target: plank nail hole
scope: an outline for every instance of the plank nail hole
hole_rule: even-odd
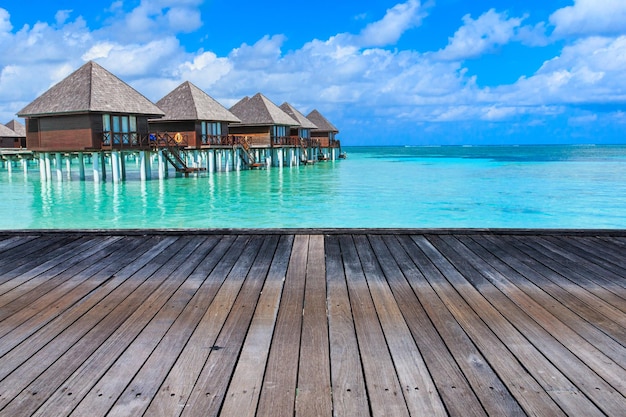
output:
[[[68,392],[67,395],[70,396],[72,395],[72,392]]]
[[[415,390],[419,390],[419,387],[415,387]]]
[[[175,393],[171,393],[170,396],[173,397],[175,396]]]
[[[453,386],[450,388],[455,389],[456,389],[456,386]]]
[[[102,393],[100,393],[99,392],[98,397],[102,397]]]
[[[387,388],[385,388],[385,391],[387,392],[390,390]]]
[[[137,393],[136,396],[137,398],[141,396],[141,393]]]
[[[347,392],[351,392],[351,388],[350,390],[348,387]]]
[[[33,392],[32,394],[33,396],[37,395],[37,392]]]
[[[492,386],[491,386],[488,388],[492,390],[495,388]]]

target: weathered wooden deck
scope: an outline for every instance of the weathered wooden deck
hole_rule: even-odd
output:
[[[294,416],[518,416],[626,416],[626,233],[585,233],[395,232],[311,233],[144,234],[0,233],[0,416]]]

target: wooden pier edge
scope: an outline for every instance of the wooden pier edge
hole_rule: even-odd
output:
[[[0,416],[225,416],[440,416],[623,416],[626,400],[626,229],[356,229],[352,228],[234,229],[94,229],[0,230]]]

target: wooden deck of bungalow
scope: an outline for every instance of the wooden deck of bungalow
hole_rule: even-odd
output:
[[[626,231],[500,231],[478,230],[442,231],[317,230],[249,231],[226,230],[211,232],[0,232],[0,416],[359,416],[625,416],[626,403]]]

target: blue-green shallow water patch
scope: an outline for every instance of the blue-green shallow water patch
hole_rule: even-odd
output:
[[[313,228],[318,227],[413,228],[626,228],[626,146],[482,146],[478,147],[391,147],[345,148],[349,159],[293,168],[206,174],[187,178],[173,176],[165,180],[139,181],[129,165],[129,180],[119,184],[72,180],[40,182],[37,168],[32,168],[26,176],[17,168],[10,176],[5,169],[0,172],[0,229],[109,228]]]

